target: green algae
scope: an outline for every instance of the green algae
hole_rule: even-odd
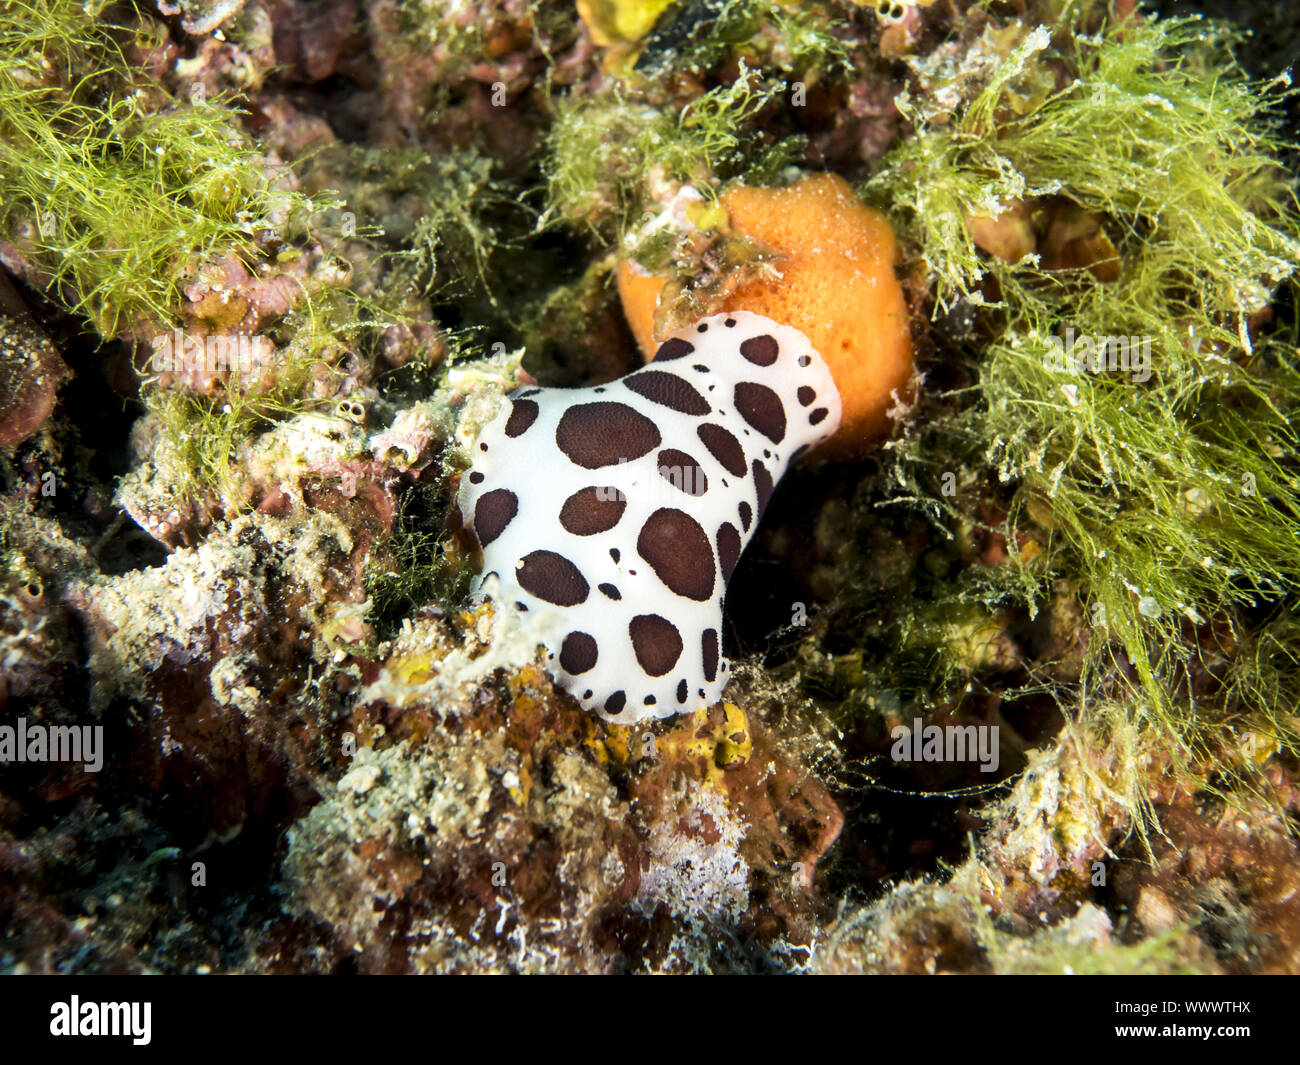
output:
[[[607,237],[624,236],[643,213],[656,203],[656,195],[665,181],[693,183],[704,196],[715,196],[722,180],[745,173],[759,183],[776,172],[791,156],[793,145],[763,137],[756,118],[766,105],[780,96],[786,87],[783,81],[768,81],[748,70],[742,60],[739,76],[730,84],[710,89],[677,111],[654,102],[634,88],[617,86],[605,95],[568,96],[560,101],[546,142],[547,219],[556,218]]]
[[[1300,558],[1300,455],[1294,421],[1300,402],[1300,365],[1293,333],[1261,329],[1259,315],[1279,285],[1293,285],[1300,235],[1290,179],[1274,161],[1283,144],[1267,120],[1281,87],[1246,82],[1231,56],[1232,34],[1202,20],[1116,23],[1086,33],[1068,20],[1054,31],[992,25],[960,61],[916,61],[917,85],[898,105],[914,127],[863,190],[892,214],[916,271],[930,284],[937,325],[957,314],[979,322],[987,340],[939,341],[971,381],[889,446],[892,503],[919,509],[951,538],[976,525],[1001,536],[1009,548],[1005,563],[964,567],[948,584],[951,597],[992,609],[1017,603],[1033,617],[1068,580],[1090,638],[1079,679],[1083,714],[1132,716],[1174,765],[1208,776],[1240,713],[1258,715],[1279,746],[1297,751],[1296,631],[1282,620],[1295,609]],[[1090,217],[1098,222],[1085,256],[1073,263],[1051,262],[1040,226],[1038,250],[1008,261],[980,250],[968,224],[975,216],[1006,224],[1016,204],[1028,204],[1028,217]],[[1076,335],[1147,340],[1150,366],[1071,367],[1056,356]],[[1218,631],[1243,645],[1225,690]],[[1142,691],[1112,702],[1096,697],[1133,684]]]
[[[442,533],[450,501],[440,488],[429,485],[416,485],[402,497],[392,532],[378,542],[368,558],[363,579],[369,605],[368,613],[378,640],[392,639],[403,621],[430,603],[453,604],[464,600],[471,574],[467,566],[453,557],[447,537]]]
[[[636,72],[660,74],[671,69],[699,74],[714,70],[740,55],[754,64],[793,76],[841,76],[850,72],[851,45],[834,31],[846,23],[820,7],[783,3],[778,0],[697,0],[672,6],[651,32],[635,65]]]
[[[171,100],[127,59],[124,46],[133,33],[147,36],[149,23],[134,6],[54,0],[40,4],[17,0],[0,13],[0,227],[41,272],[58,299],[87,317],[100,335],[111,338],[141,315],[168,326],[175,320],[184,276],[191,264],[248,248],[258,232],[283,230],[274,217],[309,214],[311,202],[299,194],[277,189],[274,174],[239,131],[227,96]]]
[[[384,279],[378,299],[411,291],[441,299],[464,295],[473,287],[491,290],[492,259],[501,247],[502,235],[497,217],[511,200],[491,158],[474,148],[456,148],[436,157],[417,149],[383,151],[351,145],[332,145],[302,162],[306,178],[347,185],[347,207],[354,215],[352,234],[394,271],[394,277]]]

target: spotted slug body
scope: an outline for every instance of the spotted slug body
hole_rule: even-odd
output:
[[[621,723],[688,712],[719,701],[730,667],[721,654],[721,618],[726,585],[777,483],[794,458],[834,434],[840,423],[842,406],[828,367],[803,334],[757,314],[739,311],[705,318],[665,339],[651,364],[607,385],[580,389],[527,388],[511,393],[500,414],[481,431],[457,497],[462,519],[483,550],[482,572],[472,589],[529,614],[545,632],[549,672],[588,709]]]

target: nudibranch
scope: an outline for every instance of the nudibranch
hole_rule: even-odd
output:
[[[618,724],[694,711],[719,701],[731,669],[720,648],[725,588],[779,479],[798,456],[837,437],[844,453],[879,431],[885,404],[910,378],[911,357],[901,291],[893,274],[894,238],[881,217],[858,204],[844,182],[821,176],[784,189],[732,197],[732,216],[745,217],[783,258],[792,288],[768,281],[714,313],[655,341],[650,364],[608,384],[580,389],[522,388],[509,394],[500,412],[479,433],[456,499],[461,525],[482,551],[482,565],[472,589],[524,614],[543,636],[550,674],[586,708]],[[658,298],[654,284],[629,285],[626,273],[619,278],[625,309],[638,340],[647,347],[652,317],[628,295],[629,289]],[[790,236],[789,217],[807,221],[806,248]],[[760,202],[765,202],[786,220],[764,225]],[[809,337],[815,335],[835,350],[829,361]],[[857,336],[864,324],[885,335]]]
[[[780,477],[796,456],[827,439],[840,427],[841,400],[828,368],[803,333],[751,312],[714,314],[662,342],[653,364],[606,385],[579,389],[529,388],[512,392],[502,410],[478,435],[473,465],[461,482],[457,507],[483,550],[483,572],[475,588],[522,611],[545,614],[550,672],[587,709],[618,723],[688,712],[719,701],[730,667],[721,654],[721,618],[726,585]]]

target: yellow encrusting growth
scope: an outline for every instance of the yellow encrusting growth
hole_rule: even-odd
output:
[[[579,14],[591,33],[592,40],[599,46],[606,46],[632,43],[640,40],[651,30],[661,14],[671,5],[672,0],[576,0]]]

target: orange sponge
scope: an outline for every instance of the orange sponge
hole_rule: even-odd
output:
[[[651,361],[658,347],[654,337],[654,317],[659,298],[667,282],[664,276],[644,273],[634,261],[624,259],[620,263],[617,275],[619,296],[629,325],[646,361]]]
[[[727,295],[712,311],[749,310],[802,331],[829,365],[843,402],[843,421],[837,436],[821,449],[830,457],[852,457],[888,432],[892,391],[906,392],[912,376],[913,358],[906,303],[894,270],[896,242],[885,216],[859,202],[846,182],[835,175],[811,175],[784,189],[733,186],[721,196],[733,230],[779,253],[779,277],[748,282]],[[618,275],[619,292],[629,324],[648,361],[657,347],[653,332],[655,308],[666,281],[624,261]]]

